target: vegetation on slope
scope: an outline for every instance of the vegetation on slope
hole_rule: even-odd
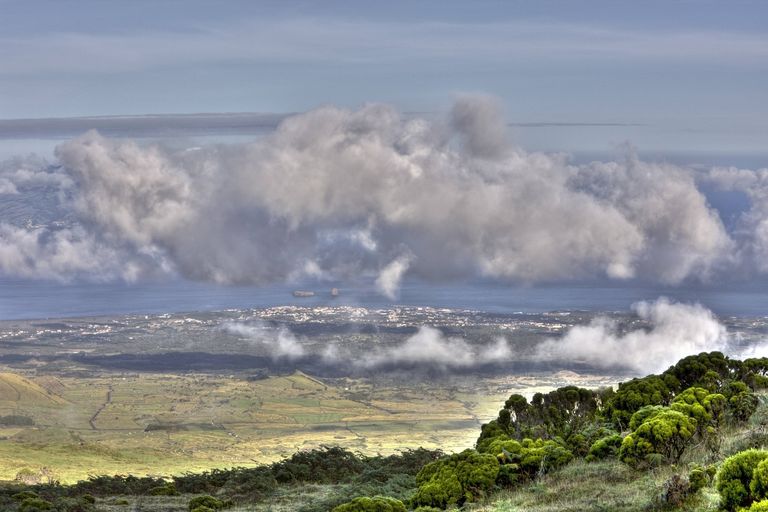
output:
[[[358,511],[429,511],[456,508],[493,511],[636,510],[760,510],[768,506],[768,453],[763,419],[768,417],[756,394],[767,385],[768,359],[733,360],[716,352],[687,357],[663,373],[632,380],[612,389],[590,390],[569,386],[528,399],[518,394],[510,396],[495,419],[482,427],[474,449],[450,455],[423,449],[406,451],[398,455],[367,457],[333,446],[299,453],[271,465],[185,474],[167,479],[129,476],[93,477],[70,487],[57,485],[10,486],[0,490],[0,505],[5,510],[115,510],[118,495],[137,510],[141,510],[140,500],[150,496],[156,507],[171,510],[280,510],[353,512]],[[21,497],[19,492],[35,492]]]

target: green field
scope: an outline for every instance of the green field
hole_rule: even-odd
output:
[[[389,453],[405,448],[421,446],[452,451],[463,449],[473,442],[480,423],[493,415],[508,391],[500,389],[475,392],[421,383],[416,386],[346,379],[325,382],[299,372],[254,381],[234,376],[106,373],[83,376],[22,375],[8,371],[0,375],[0,414],[30,417],[35,426],[0,426],[0,479],[11,480],[24,468],[45,473],[66,484],[97,474],[163,475],[214,468],[253,465],[277,460],[303,449],[335,444],[368,454]]]

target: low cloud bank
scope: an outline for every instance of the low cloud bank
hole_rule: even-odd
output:
[[[417,332],[395,343],[367,344],[363,347],[342,347],[332,342],[321,347],[313,340],[295,337],[286,327],[275,328],[260,324],[227,323],[224,327],[227,331],[255,341],[274,359],[291,359],[310,358],[315,363],[359,370],[382,369],[423,369],[443,371],[467,371],[483,368],[502,368],[528,364],[553,368],[591,367],[596,369],[628,371],[640,375],[661,372],[684,357],[704,352],[719,351],[738,358],[755,357],[768,353],[768,343],[760,342],[745,346],[738,342],[738,332],[732,335],[710,310],[698,304],[674,303],[664,297],[655,301],[634,303],[631,316],[612,316],[598,315],[585,325],[572,326],[558,338],[545,338],[528,347],[515,346],[513,341],[500,335],[490,340],[469,340],[455,336],[447,336],[439,329],[424,325],[419,327]]]
[[[501,364],[510,359],[513,354],[505,338],[498,337],[491,343],[471,344],[459,337],[447,337],[438,329],[428,326],[420,326],[417,332],[399,343],[385,346],[367,345],[363,350],[353,351],[333,345],[318,347],[309,339],[297,338],[290,330],[283,326],[275,328],[259,322],[253,323],[227,322],[222,327],[225,331],[245,338],[259,345],[260,350],[274,360],[297,360],[306,358],[316,364],[345,367],[356,370],[383,369],[421,369],[445,371],[456,369],[465,370],[483,366]]]
[[[221,327],[227,332],[244,337],[262,346],[274,360],[280,360],[284,359],[291,360],[299,359],[303,357],[307,354],[306,350],[302,344],[291,331],[284,327],[277,329],[272,328],[266,324],[260,323],[245,324],[236,322],[227,322]]]
[[[93,131],[57,147],[55,165],[47,166],[16,160],[0,164],[0,204],[23,205],[0,219],[0,274],[51,279],[137,279],[156,273],[176,273],[192,279],[228,283],[266,283],[321,276],[330,280],[372,276],[380,293],[394,299],[402,279],[410,275],[438,281],[484,277],[520,283],[588,278],[637,279],[668,284],[729,278],[736,267],[740,276],[768,274],[768,194],[763,194],[766,171],[713,171],[711,181],[721,187],[741,187],[751,192],[754,203],[736,235],[729,234],[697,185],[698,173],[672,164],[644,162],[630,153],[624,161],[572,165],[563,154],[528,153],[510,142],[501,110],[496,100],[478,96],[460,98],[442,121],[407,118],[386,105],[367,105],[357,110],[326,107],[283,119],[274,132],[251,143],[209,146],[186,151],[105,138]]]
[[[417,332],[398,345],[374,351],[356,363],[361,366],[371,368],[394,366],[398,367],[407,366],[420,366],[445,370],[456,368],[464,369],[481,366],[501,364],[511,358],[512,352],[505,338],[499,337],[491,344],[470,344],[460,337],[446,337],[440,330],[427,326],[421,326]]]
[[[647,327],[622,331],[618,320],[599,315],[587,325],[573,327],[558,339],[549,339],[537,347],[537,358],[541,360],[583,363],[600,368],[624,368],[643,373],[661,372],[685,356],[707,351],[726,351],[728,338],[726,329],[710,310],[698,304],[673,303],[663,297],[653,302],[638,302],[631,307],[640,320],[647,323]]]

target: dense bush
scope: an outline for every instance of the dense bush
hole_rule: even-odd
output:
[[[53,505],[51,502],[38,498],[31,497],[23,500],[22,501],[19,507],[19,512],[36,512],[53,510]]]
[[[472,502],[483,496],[493,488],[499,469],[499,464],[496,458],[489,454],[482,454],[472,450],[466,450],[460,453],[451,455],[426,465],[416,476],[416,481],[418,489],[412,500],[413,506],[433,506],[443,508],[453,505],[461,505],[467,502]]]
[[[356,498],[349,502],[333,508],[332,512],[406,512],[406,507],[401,501],[393,498],[378,496],[372,497],[362,497]]]
[[[754,468],[749,487],[751,496],[752,496],[753,500],[760,500],[768,497],[768,458],[763,460]]]
[[[620,434],[613,434],[597,440],[590,447],[586,460],[590,462],[615,456],[619,452],[623,439]]]
[[[326,447],[316,450],[298,452],[286,460],[276,463],[272,467],[272,472],[276,480],[281,483],[293,483],[297,482],[327,484],[338,483],[350,477],[363,471],[364,465],[360,458],[353,453],[340,447]]]
[[[153,488],[164,486],[166,485],[166,481],[160,478],[146,477],[137,477],[130,475],[117,475],[113,476],[92,476],[87,480],[79,482],[71,487],[71,495],[79,495],[84,493],[88,493],[97,496],[120,495],[148,495]]]
[[[209,495],[203,495],[191,499],[188,504],[188,509],[191,511],[201,507],[206,507],[215,510],[219,510],[230,507],[233,503],[221,500]]]
[[[600,392],[571,386],[565,386],[546,394],[536,393],[530,403],[522,395],[514,394],[508,398],[494,423],[498,431],[486,432],[486,436],[495,437],[502,433],[519,440],[526,438],[541,438],[550,439],[556,437],[567,438],[577,433],[587,425],[594,422],[599,412]]]
[[[696,421],[683,413],[669,409],[665,409],[651,416],[641,423],[637,429],[624,438],[619,453],[619,458],[626,463],[638,467],[649,463],[654,460],[671,463],[679,460],[693,435],[696,431]]]
[[[688,479],[691,485],[693,492],[696,492],[701,489],[710,485],[716,473],[716,469],[714,465],[711,465],[706,467],[695,465],[691,469],[688,475]]]
[[[698,387],[692,387],[686,389],[675,396],[670,408],[687,415],[696,420],[698,433],[705,435],[708,428],[717,428],[723,417],[728,403],[724,395],[717,393],[711,393],[706,389]]]
[[[729,399],[728,403],[731,416],[736,422],[746,422],[755,412],[759,404],[759,401],[756,395],[748,391],[744,391],[734,395]]]
[[[149,490],[149,495],[156,496],[176,496],[180,494],[176,488],[174,484],[169,482],[162,486],[155,487]]]
[[[752,503],[752,504],[749,509],[745,509],[749,512],[768,512],[768,500],[760,500],[762,501]]]
[[[646,377],[632,380],[619,384],[618,389],[606,406],[605,414],[608,419],[620,427],[628,427],[632,415],[644,406],[653,405],[667,405],[672,398],[674,392],[670,389],[670,385],[679,385],[678,379],[670,378],[665,379],[659,376],[653,375]]]
[[[721,508],[730,511],[734,511],[741,507],[749,506],[755,500],[750,488],[755,470],[760,463],[768,458],[768,451],[750,449],[736,454],[725,460],[718,473],[716,486],[721,498]]]

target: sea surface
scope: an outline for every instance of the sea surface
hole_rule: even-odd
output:
[[[372,283],[326,283],[305,285],[227,286],[181,280],[132,284],[118,283],[55,283],[43,281],[0,279],[0,320],[106,316],[141,313],[154,314],[232,309],[263,308],[286,305],[312,306],[347,305],[371,308],[386,308],[396,305],[462,309],[504,314],[561,311],[626,312],[635,302],[666,297],[679,302],[700,303],[721,316],[761,317],[768,316],[768,285],[758,283],[727,289],[712,287],[693,287],[614,286],[602,284],[583,284],[540,286],[515,286],[496,283],[477,282],[442,285],[407,280],[394,301],[377,293]],[[291,293],[298,289],[316,292],[314,297],[296,298]],[[339,288],[339,297],[333,297],[330,292],[332,287]]]

